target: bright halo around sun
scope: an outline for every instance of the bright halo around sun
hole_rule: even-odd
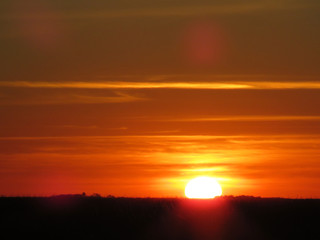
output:
[[[214,178],[210,177],[198,177],[189,181],[185,188],[185,194],[187,198],[198,199],[208,199],[213,198],[217,196],[221,196],[222,194],[222,189],[220,185]]]

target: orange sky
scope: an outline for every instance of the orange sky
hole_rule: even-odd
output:
[[[320,197],[320,51],[320,4],[317,0],[219,1],[167,1],[125,0],[103,1],[17,0],[2,0],[0,4],[0,195],[46,195],[72,193],[81,193],[137,197],[182,197],[186,182],[196,176],[212,176],[218,179],[225,195],[249,195],[269,197]]]

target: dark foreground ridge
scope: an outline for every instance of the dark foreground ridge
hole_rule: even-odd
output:
[[[141,198],[103,198],[98,196],[92,197],[77,195],[66,195],[45,198],[37,197],[0,197],[0,228],[2,236],[8,235],[8,239],[25,239],[29,237],[33,239],[137,239],[176,239],[196,240],[215,239],[307,239],[319,239],[320,199],[289,199],[242,197],[221,197],[211,200],[165,199]]]

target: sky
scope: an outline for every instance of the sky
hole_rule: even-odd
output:
[[[201,0],[197,1],[183,0],[90,0],[1,0],[0,8],[0,195],[19,196],[43,196],[80,193],[135,197],[183,197],[185,184],[194,177],[209,176],[216,178],[222,186],[224,195],[247,195],[267,197],[319,198],[320,172],[320,6],[319,0]]]

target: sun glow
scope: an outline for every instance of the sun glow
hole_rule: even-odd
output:
[[[185,188],[185,194],[187,198],[205,199],[214,198],[214,197],[222,195],[222,189],[220,185],[214,178],[208,177],[198,177],[189,181]]]

